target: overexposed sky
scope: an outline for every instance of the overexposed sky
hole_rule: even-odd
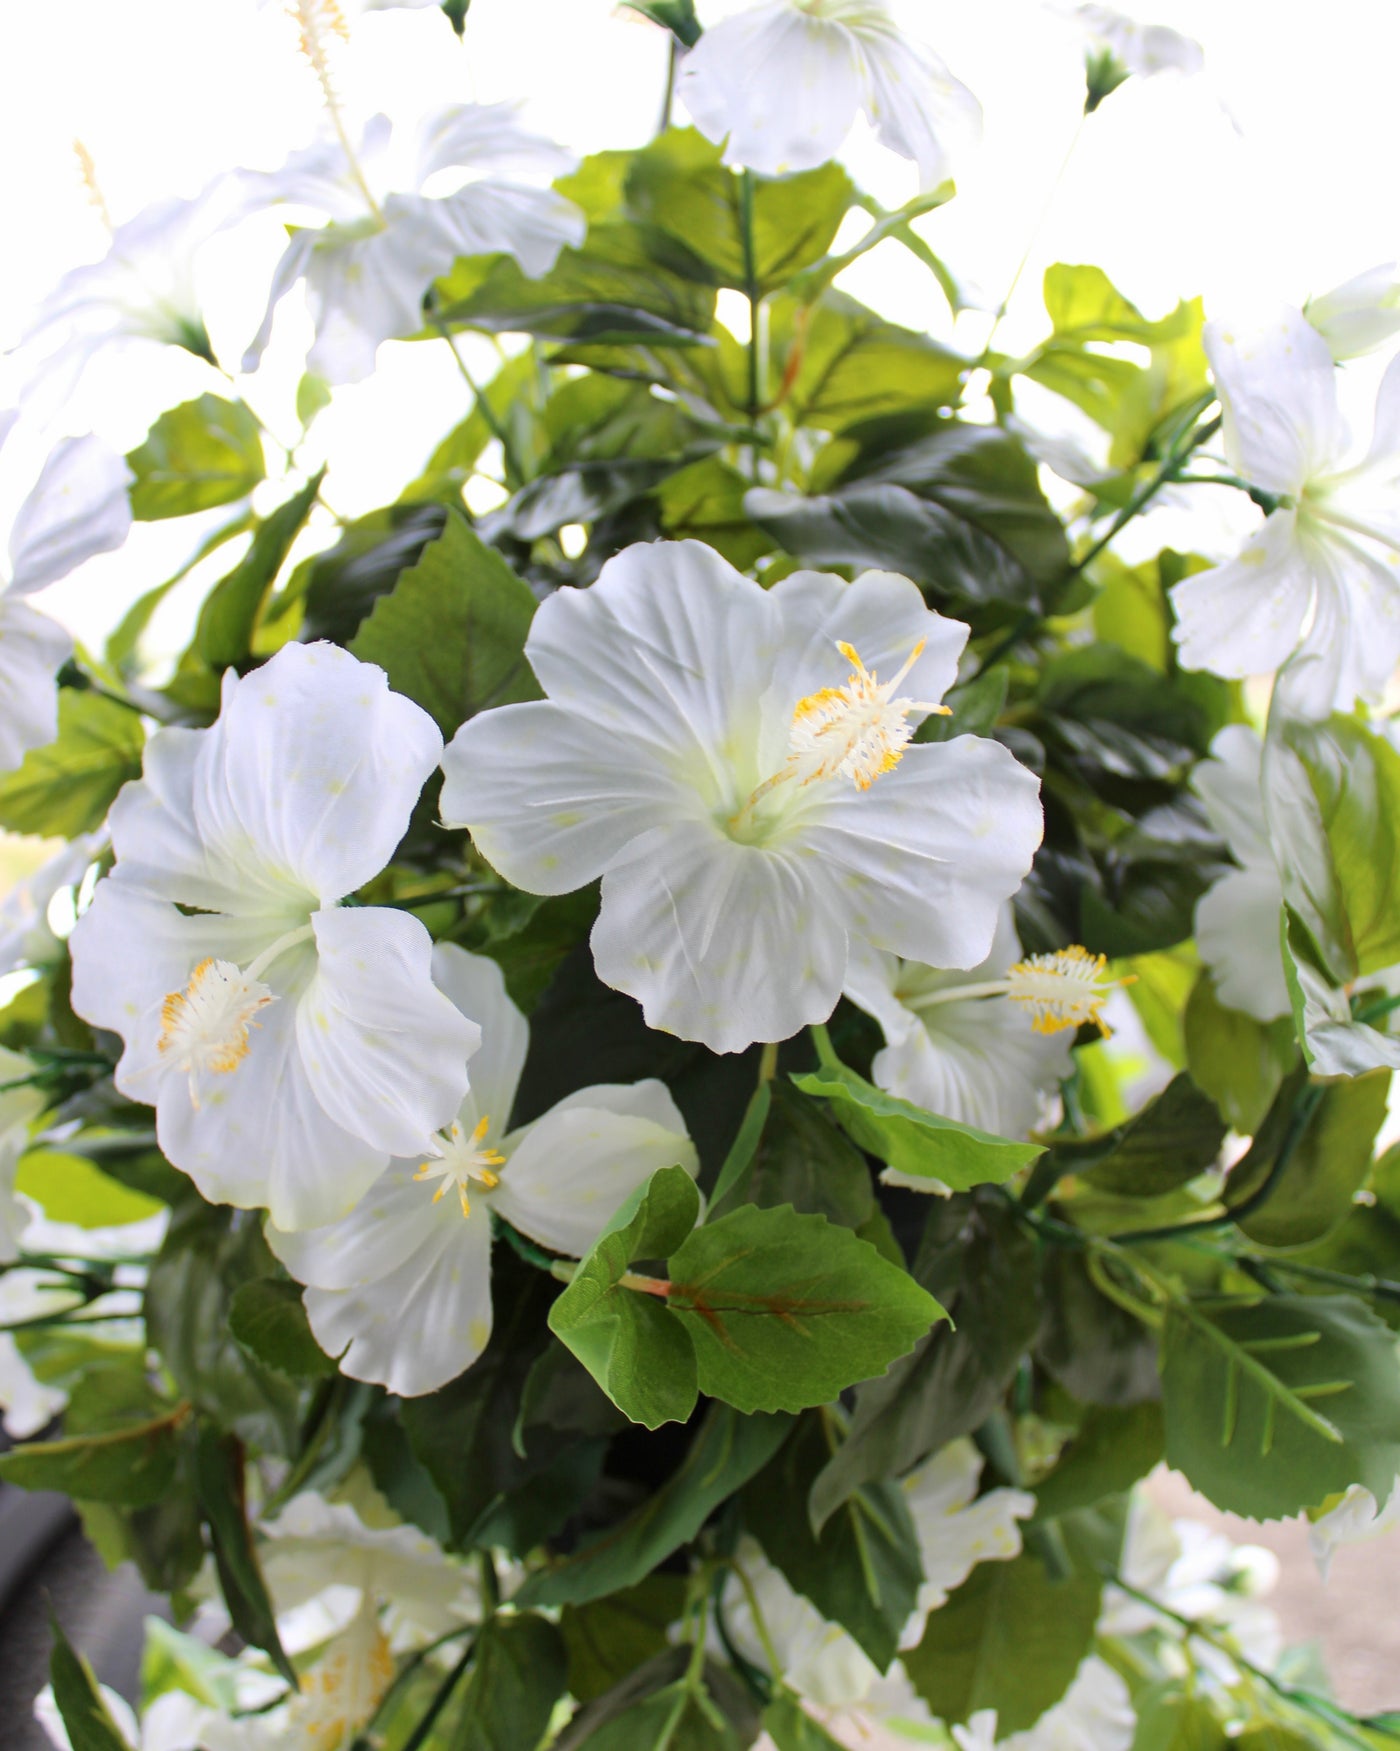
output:
[[[920,223],[932,246],[994,306],[1033,236],[1037,241],[1002,341],[1028,345],[1042,329],[1037,288],[1047,261],[1096,260],[1150,312],[1200,291],[1214,310],[1279,297],[1295,301],[1400,252],[1392,71],[1400,62],[1400,9],[1371,0],[1334,0],[1324,11],[1263,0],[1164,0],[1142,15],[1196,35],[1207,47],[1208,79],[1132,81],[1088,121],[1057,184],[1082,103],[1081,44],[1063,16],[1037,0],[906,0],[905,13],[984,103],[984,145],[962,170],[958,200]],[[102,253],[106,233],[79,176],[72,141],[84,141],[116,222],[163,195],[190,195],[231,167],[271,168],[317,130],[320,96],[276,0],[54,0],[0,8],[0,234],[7,240],[0,286],[0,347],[11,345],[63,270]],[[463,46],[436,11],[371,12],[354,19],[343,90],[352,111],[403,113],[450,99],[521,99],[534,126],[581,150],[642,144],[658,115],[666,60],[663,33],[605,0],[473,0]],[[394,496],[464,409],[462,386],[442,345],[387,345],[373,381],[343,390],[318,423],[315,443],[333,458],[329,497],[354,514]],[[124,448],[137,443],[156,412],[220,381],[191,359],[148,349],[99,362],[61,423],[69,431],[94,427]],[[51,593],[46,606],[90,640],[105,634],[136,595],[174,570],[198,537],[194,521],[138,528],[123,553],[102,557]],[[284,239],[275,216],[266,215],[209,246],[202,282],[215,347],[234,364],[261,316],[268,274]],[[852,270],[848,288],[912,325],[947,334],[948,316],[926,275],[892,243]],[[309,334],[291,299],[249,398],[275,429],[294,428],[289,402]],[[913,192],[913,170],[858,136],[851,143],[852,169],[878,196],[893,203]],[[24,482],[23,449],[0,470],[0,524]]]

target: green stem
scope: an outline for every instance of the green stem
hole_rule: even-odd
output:
[[[1400,1008],[1400,996],[1391,996],[1363,1007],[1356,1012],[1353,1019],[1357,1024],[1369,1025]]]
[[[760,1085],[774,1081],[777,1071],[779,1047],[777,1042],[768,1042],[763,1045],[758,1074],[758,1081]]]
[[[1178,438],[1151,479],[1138,490],[1113,520],[1109,528],[1070,568],[1070,576],[1081,573],[1106,549],[1128,523],[1137,517],[1165,486],[1174,480],[1190,455],[1220,430],[1221,415],[1198,428],[1184,445]],[[1205,399],[1201,411],[1211,402],[1212,395]]]
[[[1237,1255],[1236,1261],[1247,1270],[1259,1266],[1307,1281],[1385,1300],[1400,1302],[1400,1283],[1377,1277],[1371,1274],[1354,1275],[1294,1262],[1282,1257],[1265,1259],[1249,1255]]]
[[[505,426],[499,419],[491,405],[488,397],[478,386],[458,347],[456,338],[441,318],[434,312],[430,316],[433,327],[447,343],[459,373],[473,398],[475,407],[491,434],[501,445],[506,476],[508,485],[518,485],[524,482],[525,476]]]
[[[678,69],[680,44],[675,36],[670,35],[667,71],[663,99],[657,133],[657,138],[665,134],[671,125],[677,73]]]
[[[424,1714],[402,1747],[402,1751],[420,1751],[429,1738],[438,1719],[446,1707],[474,1655],[476,1639],[474,1635],[457,1662],[442,1682]]]

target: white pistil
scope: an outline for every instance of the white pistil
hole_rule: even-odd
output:
[[[505,1165],[505,1157],[493,1148],[483,1147],[490,1125],[489,1116],[482,1116],[469,1138],[459,1122],[454,1122],[436,1159],[423,1162],[414,1178],[419,1181],[441,1180],[432,1201],[437,1204],[455,1184],[463,1217],[470,1217],[469,1185],[476,1184],[491,1192],[499,1185],[499,1175],[495,1170]]]
[[[197,963],[184,990],[168,993],[163,1001],[158,1051],[173,1067],[186,1073],[192,1106],[200,1110],[199,1078],[206,1073],[232,1074],[247,1057],[251,1048],[250,1032],[259,1011],[277,998],[259,976],[285,951],[313,935],[309,923],[280,937],[243,970],[231,962],[207,956]]]
[[[1029,956],[1011,967],[1004,979],[947,987],[922,995],[908,1006],[921,1012],[951,1003],[1003,996],[1029,1008],[1034,1032],[1049,1034],[1086,1024],[1096,1025],[1106,1039],[1112,1032],[1102,1019],[1102,1011],[1113,989],[1134,982],[1134,975],[1111,981],[1105,977],[1107,964],[1104,954],[1092,955],[1079,944],[1063,950]]]

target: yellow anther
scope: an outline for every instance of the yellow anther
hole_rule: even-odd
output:
[[[1133,976],[1111,981],[1106,978],[1107,961],[1102,953],[1094,955],[1078,944],[1063,950],[1030,956],[1008,969],[1006,993],[1012,1001],[1026,1005],[1031,1010],[1033,1031],[1049,1034],[1088,1023],[1098,1026],[1105,1039],[1112,1033],[1102,1020],[1102,1011],[1113,989],[1133,982]]]
[[[199,1110],[198,1076],[202,1073],[232,1074],[247,1057],[251,1048],[249,1033],[258,1011],[275,1000],[271,991],[250,973],[245,973],[232,963],[207,957],[196,965],[184,990],[168,993],[161,1006],[161,1031],[157,1044],[159,1053],[187,1073],[192,1104]]]
[[[505,1157],[493,1148],[483,1147],[490,1127],[490,1117],[484,1116],[478,1120],[469,1138],[458,1121],[453,1123],[436,1158],[424,1161],[414,1175],[416,1181],[441,1180],[432,1200],[435,1204],[455,1185],[463,1217],[469,1217],[471,1213],[468,1187],[474,1183],[489,1193],[500,1185],[500,1176],[495,1170],[505,1166]]]

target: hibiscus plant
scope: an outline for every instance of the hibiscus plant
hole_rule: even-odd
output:
[[[1377,1747],[1400,1742],[1398,1719],[1348,1715],[1257,1598],[1265,1557],[1164,1519],[1141,1483],[1164,1461],[1222,1509],[1263,1521],[1306,1514],[1320,1554],[1394,1519],[1400,1458],[1400,1154],[1379,1144],[1400,1049],[1400,739],[1387,712],[1400,650],[1400,360],[1381,376],[1370,447],[1351,444],[1339,408],[1345,361],[1400,330],[1393,270],[1252,322],[1189,301],[1149,319],[1090,264],[1049,269],[1040,343],[1012,357],[997,319],[964,348],[897,324],[842,289],[843,273],[875,250],[907,256],[955,316],[965,302],[938,235],[978,105],[889,0],[628,1],[668,47],[667,123],[649,143],[577,161],[501,105],[353,114],[336,71],[365,7],[287,5],[325,103],[321,138],[117,226],[106,260],[71,272],[19,350],[25,383],[0,428],[53,434],[71,385],[104,348],[183,347],[209,380],[123,458],[94,436],[60,437],[14,521],[0,619],[0,826],[69,843],[6,907],[0,942],[0,1487],[65,1492],[108,1564],[131,1560],[175,1620],[151,1623],[139,1712],[101,1688],[59,1629],[41,1719],[78,1751],[728,1751],[849,1747]],[[426,466],[392,504],[346,518],[319,419],[341,385],[373,376],[385,342],[413,342],[463,397],[460,424],[422,434]],[[31,597],[143,523],[189,518],[191,564],[148,585],[102,651],[79,649]],[[220,361],[196,302],[193,254],[271,206],[289,219],[261,330]],[[1093,6],[1081,8],[1088,117],[1137,78],[1200,73],[1197,45]],[[1240,547],[1186,552],[1147,541],[1154,509],[1209,487],[1242,507]],[[301,300],[313,326],[290,447],[263,424],[259,370]],[[858,189],[838,157],[856,117],[916,170],[919,193],[892,210]],[[150,658],[152,616],[198,564],[207,583],[177,661]],[[446,6],[435,53],[471,53],[470,8]],[[1079,422],[1078,447],[1041,428],[1057,405]]]

